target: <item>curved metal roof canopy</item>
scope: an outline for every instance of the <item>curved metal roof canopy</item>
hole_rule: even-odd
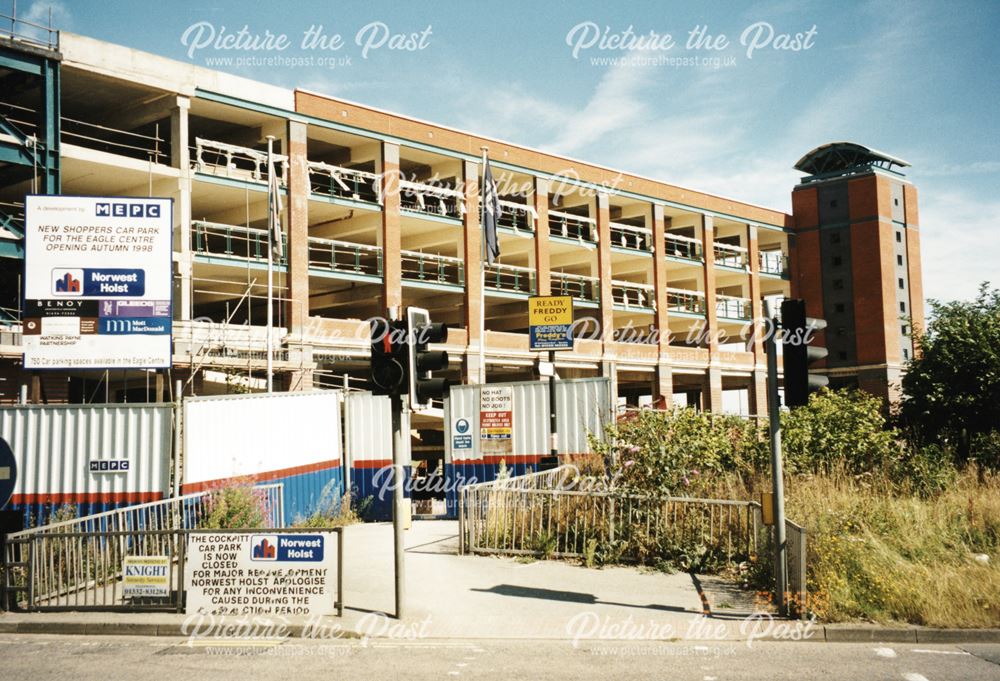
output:
[[[841,141],[822,145],[805,154],[793,167],[812,176],[821,175],[833,175],[873,167],[891,170],[893,166],[910,167],[909,163],[903,160],[859,144]]]

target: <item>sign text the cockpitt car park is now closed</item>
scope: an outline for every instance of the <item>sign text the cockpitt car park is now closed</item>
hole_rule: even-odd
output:
[[[25,309],[23,315],[24,366],[28,369],[52,369],[165,368],[171,365],[171,314],[172,202],[164,198],[63,196],[30,196],[25,197]]]
[[[260,534],[215,532],[198,532],[190,534],[185,564],[186,609],[188,613],[219,615],[329,615],[335,613],[337,579],[336,552],[336,533],[318,531],[300,534],[277,533],[269,534],[264,530]]]

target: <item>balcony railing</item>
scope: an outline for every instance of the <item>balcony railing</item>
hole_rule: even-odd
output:
[[[610,227],[611,245],[614,247],[645,252],[651,252],[653,249],[653,235],[651,229],[619,223],[611,222]]]
[[[558,272],[552,272],[551,277],[551,283],[552,295],[568,295],[578,300],[597,303],[600,299],[600,288],[598,279],[594,277]]]
[[[308,237],[308,262],[311,269],[323,270],[332,272],[380,277],[383,273],[382,251],[381,247],[315,237]]]
[[[701,241],[698,239],[682,235],[668,233],[665,237],[665,253],[668,257],[672,257],[695,261],[703,261],[703,249]]]
[[[517,293],[532,294],[536,293],[536,274],[535,269],[509,265],[495,264],[493,265],[485,265],[484,279],[485,287],[487,292],[491,290]]]
[[[668,310],[671,312],[682,312],[701,315],[705,314],[705,297],[702,292],[686,289],[667,288],[667,294]]]
[[[59,31],[52,24],[53,13],[51,5],[47,12],[47,24],[42,24],[31,20],[37,16],[35,6],[30,7],[27,13],[23,14],[31,19],[19,18],[16,11],[16,2],[11,2],[10,15],[5,12],[0,13],[0,36],[8,39],[16,43],[22,43],[51,50],[59,50]]]
[[[525,232],[534,233],[537,219],[537,214],[533,207],[504,200],[500,200],[501,214],[498,221],[499,226],[519,232]]]
[[[152,135],[123,130],[63,116],[60,120],[60,138],[62,142],[105,152],[160,164],[170,163],[167,140],[159,135],[159,126],[154,126]],[[37,113],[35,109],[0,101],[0,117],[14,128],[21,137],[32,137],[37,134]]]
[[[191,224],[192,249],[195,253],[219,257],[256,262],[267,262],[268,230],[198,220],[194,220]],[[287,235],[281,235],[285,246],[282,257],[275,256],[274,261],[276,265],[287,265]]]
[[[460,219],[464,216],[466,210],[463,192],[455,189],[400,180],[400,189],[401,209],[408,211],[441,217]]]
[[[655,309],[655,288],[651,285],[625,281],[612,280],[612,295],[615,305],[622,306],[627,309],[637,309],[646,310]]]
[[[716,313],[718,317],[729,319],[747,320],[751,319],[751,301],[748,299],[717,294],[716,297]]]
[[[745,269],[748,264],[747,249],[742,247],[715,241],[714,246],[715,265],[740,269]]]
[[[464,263],[463,259],[433,254],[408,251],[401,251],[402,280],[407,281],[458,286],[464,286]]]
[[[761,273],[781,276],[785,276],[789,273],[788,258],[782,251],[759,251],[759,265]]]
[[[249,148],[196,137],[191,166],[197,172],[264,184],[268,183],[267,153]],[[288,160],[284,155],[274,154],[273,158],[281,186],[286,184]]]
[[[592,218],[551,210],[548,213],[550,235],[591,243],[597,243],[596,221]]]
[[[375,173],[346,168],[320,162],[308,161],[308,168],[311,192],[316,194],[372,203],[381,203],[381,197],[379,177]]]

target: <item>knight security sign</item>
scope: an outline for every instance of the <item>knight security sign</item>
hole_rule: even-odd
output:
[[[326,615],[335,613],[336,589],[336,534],[329,532],[314,532],[306,534],[272,533],[262,532],[258,534],[220,531],[193,532],[188,539],[185,567],[186,609],[188,613],[219,615]]]
[[[167,368],[171,362],[171,308],[172,208],[171,199],[157,198],[62,196],[27,196],[25,203],[25,306],[23,326],[24,367],[28,369],[139,368]]]
[[[529,338],[530,350],[535,351],[573,349],[572,331],[573,321],[573,298],[569,296],[533,296],[528,299],[529,311]]]

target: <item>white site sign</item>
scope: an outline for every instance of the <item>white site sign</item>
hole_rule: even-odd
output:
[[[304,530],[302,534],[277,533],[269,535],[265,529],[258,534],[217,531],[192,533],[189,537],[185,562],[186,612],[191,613],[223,615],[330,615],[335,613],[336,587],[336,533]]]
[[[23,324],[24,367],[28,369],[107,368],[165,368],[171,365],[172,223],[172,200],[157,198],[28,195],[25,200],[25,280]]]

